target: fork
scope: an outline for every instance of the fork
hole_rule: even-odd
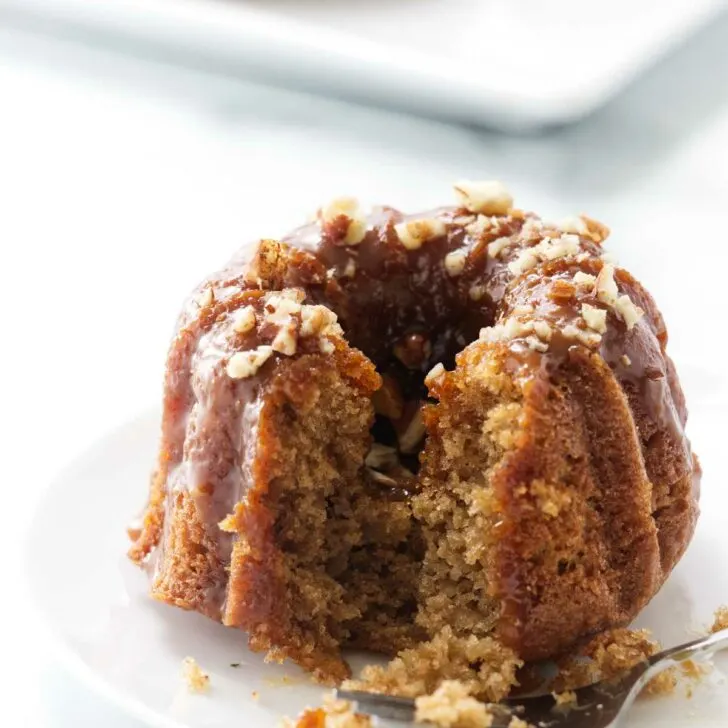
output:
[[[706,658],[719,650],[728,648],[728,628],[711,635],[663,651],[641,662],[616,679],[596,683],[576,690],[576,702],[558,707],[550,694],[531,697],[509,699],[489,706],[493,716],[492,728],[506,728],[514,715],[539,728],[617,728],[624,723],[628,710],[639,693],[651,679],[661,672],[686,660]],[[415,704],[413,699],[358,691],[336,690],[337,697],[356,703],[359,710],[379,717],[409,722],[414,721]]]

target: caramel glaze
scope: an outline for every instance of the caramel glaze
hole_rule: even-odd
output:
[[[665,353],[668,332],[652,298],[630,274],[620,268],[615,275],[620,294],[627,294],[646,313],[631,329],[610,309],[606,332],[593,350],[561,334],[566,323],[578,324],[581,303],[601,306],[590,289],[556,300],[549,294],[556,280],[571,280],[577,271],[596,275],[603,267],[601,244],[605,229],[590,225],[579,237],[579,254],[540,263],[523,273],[512,273],[508,266],[525,249],[562,232],[517,209],[504,216],[477,216],[463,209],[441,208],[410,217],[384,206],[367,218],[367,234],[358,245],[344,244],[349,219],[311,223],[276,241],[266,240],[241,250],[225,269],[204,281],[183,309],[168,360],[160,462],[143,529],[130,554],[139,562],[153,552],[155,588],[160,598],[208,614],[228,624],[241,624],[241,618],[226,601],[232,544],[230,534],[221,534],[216,525],[242,501],[254,476],[249,469],[267,389],[292,363],[276,353],[253,378],[232,382],[223,368],[232,351],[250,349],[271,339],[263,331],[242,336],[231,333],[231,313],[244,305],[262,306],[264,292],[300,286],[306,293],[306,303],[323,304],[336,313],[348,343],[365,353],[380,373],[396,378],[407,400],[425,399],[424,375],[436,362],[452,369],[457,353],[477,339],[479,330],[505,320],[521,304],[533,306],[533,317],[548,321],[554,332],[546,352],[534,351],[521,336],[496,345],[507,349],[506,364],[512,375],[526,382],[533,398],[544,397],[580,359],[598,358],[609,371],[635,417],[627,425],[633,428],[653,495],[647,510],[637,503],[633,533],[652,533],[656,539],[604,555],[616,568],[626,557],[644,561],[643,584],[613,590],[623,605],[614,610],[623,621],[644,604],[679,557],[690,538],[696,518],[699,470],[684,434],[686,404],[672,363]],[[526,627],[536,606],[514,532],[520,520],[515,505],[501,532],[500,573],[493,590],[502,603],[501,637],[526,655],[542,656],[549,650]],[[198,513],[201,533],[191,557],[201,562],[197,587],[183,594],[174,586],[184,565],[179,554],[165,558],[171,512],[191,498]],[[244,580],[260,604],[246,606],[262,617],[275,601],[278,587],[265,556],[272,540],[270,518],[249,509],[250,519],[238,524],[258,546],[260,570],[232,577]],[[395,229],[397,222],[434,217],[446,224],[446,234],[423,242],[418,250],[405,249]],[[460,250],[467,256],[463,268],[454,274],[445,268],[445,255]],[[500,492],[506,521],[513,501],[508,476],[501,479]],[[206,308],[197,301],[210,288],[215,300]],[[508,238],[498,253],[488,254],[489,243]],[[295,356],[323,356],[303,346]],[[375,390],[380,380],[371,371],[368,386]],[[346,365],[363,370],[362,362]]]
[[[597,551],[580,578],[590,582],[590,590],[600,593],[589,615],[580,603],[573,611],[567,603],[561,604],[564,624],[548,609],[549,595],[540,589],[550,576],[545,568],[542,574],[537,566],[529,575],[529,560],[539,526],[514,495],[524,473],[512,461],[494,479],[505,512],[499,535],[499,585],[494,592],[502,601],[501,638],[531,660],[553,655],[554,644],[567,645],[580,637],[617,624],[628,624],[655,593],[690,542],[698,512],[700,469],[683,431],[688,411],[671,359],[664,353],[667,340],[665,324],[651,297],[627,271],[618,270],[615,277],[621,294],[626,294],[646,312],[631,330],[611,309],[607,315],[607,330],[593,351],[563,335],[564,326],[579,323],[581,303],[600,306],[594,291],[576,288],[574,296],[554,300],[551,294],[555,280],[571,281],[576,271],[597,275],[603,266],[601,258],[590,258],[579,263],[568,260],[548,262],[510,284],[501,305],[502,318],[519,305],[533,306],[532,318],[549,322],[554,332],[547,352],[532,351],[519,339],[508,342],[506,369],[523,382],[528,414],[548,412],[553,391],[576,380],[589,380],[589,395],[595,398],[603,386],[609,409],[620,410],[603,376],[589,376],[608,366],[621,389],[626,405],[618,412],[609,413],[625,442],[619,445],[595,444],[593,453],[572,452],[569,467],[575,484],[581,479],[592,485],[583,495],[590,502],[595,498],[594,482],[610,484],[611,491],[601,495],[597,503],[599,517],[590,521],[586,514],[586,531],[592,527],[598,539],[584,539],[587,550],[592,547]],[[597,419],[586,438],[604,438],[603,428]],[[644,469],[619,471],[622,463],[642,461]],[[538,424],[528,417],[524,427],[538,440]],[[520,451],[520,463],[539,460]],[[645,502],[644,492],[651,493],[651,502]],[[543,623],[537,617],[541,609],[544,613]],[[547,421],[558,421],[556,412]],[[600,448],[606,453],[600,463]],[[549,628],[559,630],[559,634],[549,633]]]

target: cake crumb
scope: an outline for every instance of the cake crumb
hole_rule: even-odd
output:
[[[660,673],[649,681],[643,690],[643,694],[655,697],[672,695],[675,691],[677,683],[677,673],[675,668],[671,667]]]
[[[425,722],[446,728],[490,728],[494,719],[486,705],[471,696],[468,687],[458,680],[444,680],[432,694],[417,697],[415,701],[416,708],[415,721],[420,722]]]
[[[660,648],[650,637],[648,630],[615,629],[606,631],[596,636],[577,652],[564,658],[557,663],[559,670],[553,689],[557,692],[575,689],[605,679],[612,679],[655,653]]]
[[[553,518],[557,517],[561,511],[569,507],[572,500],[566,488],[547,483],[541,479],[536,479],[531,484],[531,492],[536,498],[539,507],[543,513]]]
[[[710,633],[716,633],[722,630],[728,629],[728,606],[723,605],[717,609],[714,616],[714,622],[710,629]]]
[[[513,716],[508,724],[508,728],[532,728],[532,726],[524,720],[517,716]]]
[[[552,695],[555,701],[556,706],[560,707],[565,706],[572,706],[577,704],[577,696],[576,692],[569,690],[561,692],[553,692]]]
[[[187,656],[182,663],[182,675],[187,685],[189,691],[195,693],[204,693],[209,690],[210,682],[210,678],[208,674],[204,672],[194,658]]]
[[[475,698],[496,702],[506,697],[516,683],[516,670],[523,665],[514,652],[491,637],[456,637],[451,627],[446,626],[430,640],[408,649],[402,650],[387,666],[369,665],[364,668],[358,680],[346,680],[342,686],[346,689],[371,691],[414,698],[433,693],[442,682],[448,680],[459,680]]]
[[[372,728],[373,724],[372,719],[367,715],[356,713],[352,705],[349,701],[337,699],[331,694],[327,694],[323,700],[323,704],[317,708],[307,708],[294,720],[285,717],[280,724],[280,728]]]
[[[658,652],[661,648],[660,643],[653,639],[648,630],[613,629],[608,630],[592,639],[579,653],[570,656],[558,663],[559,673],[554,683],[554,689],[558,691],[571,690],[602,680],[608,680],[616,678],[639,663]],[[653,678],[644,689],[643,694],[650,696],[669,695],[673,693],[677,684],[677,672],[675,668],[669,668]]]
[[[251,691],[251,697],[255,702],[259,701],[260,697],[259,692],[254,690],[255,691]]]

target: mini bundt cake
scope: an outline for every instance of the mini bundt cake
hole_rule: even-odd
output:
[[[700,470],[685,435],[686,405],[673,364],[665,352],[668,332],[654,301],[634,276],[610,263],[601,248],[609,230],[585,216],[553,224],[516,208],[502,184],[463,182],[455,187],[459,204],[408,217],[386,206],[365,217],[354,200],[341,198],[319,211],[316,220],[277,241],[265,240],[245,249],[193,293],[181,315],[167,362],[160,452],[142,525],[132,533],[131,558],[152,571],[152,597],[246,630],[251,646],[275,659],[291,658],[324,681],[337,682],[350,674],[340,650],[347,645],[400,656],[398,666],[406,665],[422,646],[459,664],[440,676],[462,678],[462,666],[510,659],[507,683],[519,661],[557,656],[586,636],[630,622],[658,590],[693,536]],[[437,672],[420,675],[423,688],[432,689]],[[502,695],[482,685],[481,695]]]

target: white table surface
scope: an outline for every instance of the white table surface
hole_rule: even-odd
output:
[[[415,209],[450,199],[449,183],[459,177],[506,179],[521,205],[555,215],[585,211],[613,226],[612,248],[653,291],[671,326],[672,354],[682,368],[723,350],[728,254],[728,18],[723,18],[596,116],[579,125],[536,137],[514,138],[262,88],[30,36],[0,28],[0,299],[3,303],[0,373],[3,389],[0,440],[3,454],[1,551],[4,571],[0,596],[0,726],[140,728],[137,724],[109,707],[64,672],[50,653],[23,593],[23,541],[33,509],[54,473],[100,434],[158,400],[165,348],[180,299],[203,273],[218,266],[241,240],[283,232],[332,195],[346,193]],[[715,375],[716,397],[725,397],[728,377]]]

